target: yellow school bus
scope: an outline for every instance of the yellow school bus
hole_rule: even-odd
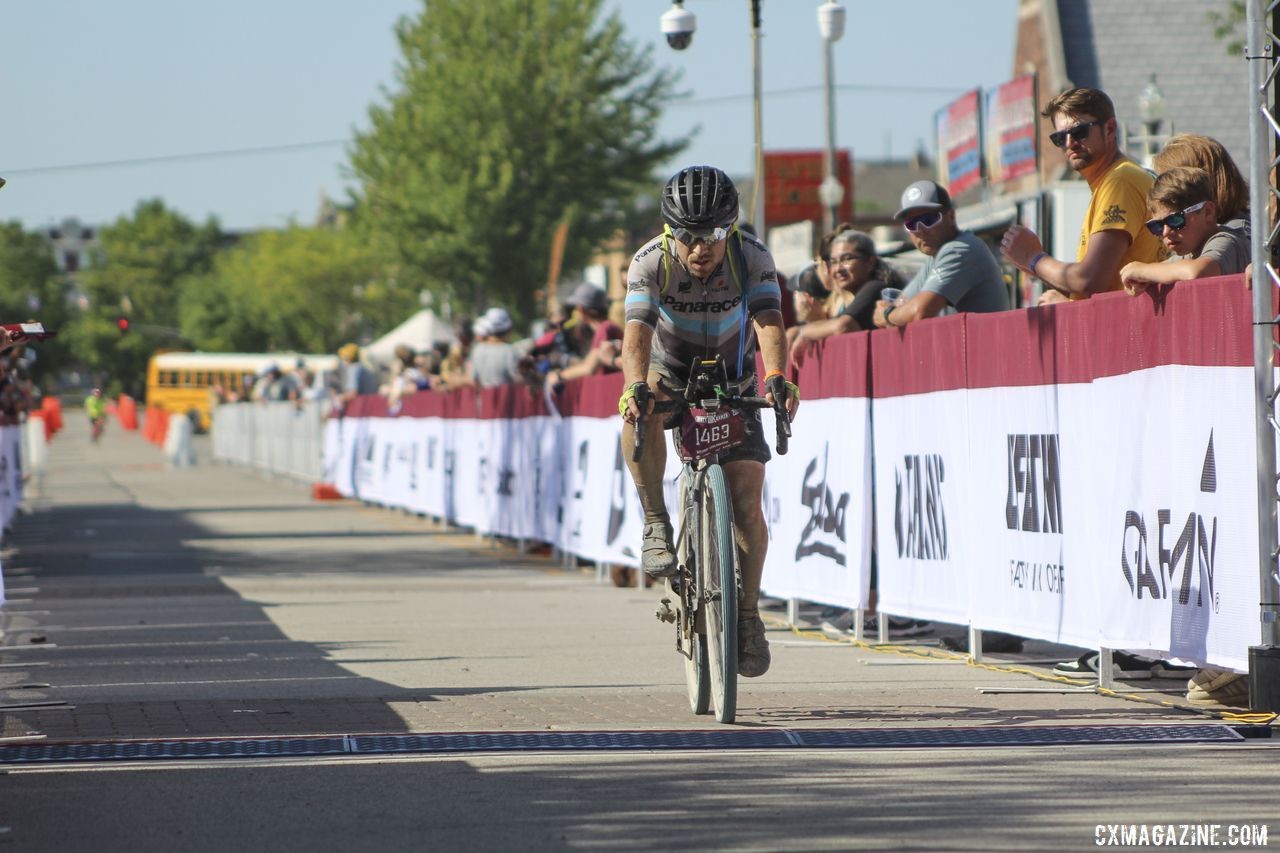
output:
[[[209,429],[215,386],[219,386],[227,393],[247,398],[256,377],[270,364],[274,363],[287,373],[292,372],[298,360],[302,359],[314,377],[338,370],[339,360],[336,355],[281,353],[259,354],[245,353],[166,352],[153,355],[149,362],[147,376],[146,405],[157,407],[172,413],[188,416],[193,410],[199,414],[201,429]]]

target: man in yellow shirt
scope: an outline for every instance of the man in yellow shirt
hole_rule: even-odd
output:
[[[1155,178],[1119,151],[1117,125],[1113,104],[1106,94],[1096,89],[1076,88],[1056,96],[1041,113],[1054,125],[1049,141],[1062,150],[1070,168],[1081,174],[1091,188],[1091,201],[1082,226],[1075,263],[1049,257],[1036,233],[1016,224],[1007,231],[1000,246],[1004,257],[1016,266],[1041,280],[1050,288],[1042,296],[1039,304],[1070,299],[1083,299],[1097,293],[1122,289],[1119,270],[1132,261],[1151,263],[1163,260],[1168,255],[1160,241],[1145,228],[1146,196]]]

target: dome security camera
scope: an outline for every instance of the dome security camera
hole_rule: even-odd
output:
[[[676,50],[684,50],[691,44],[693,35],[696,29],[696,18],[694,14],[684,9],[681,0],[677,0],[671,9],[661,16],[661,29],[670,47]]]

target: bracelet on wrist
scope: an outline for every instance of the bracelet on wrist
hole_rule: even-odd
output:
[[[890,316],[896,306],[892,305],[887,305],[882,314],[882,319],[886,327],[894,326],[893,325],[890,320]]]
[[[1037,276],[1036,270],[1037,264],[1047,256],[1047,252],[1041,251],[1032,257],[1032,258],[1028,265],[1028,271],[1033,276]]]

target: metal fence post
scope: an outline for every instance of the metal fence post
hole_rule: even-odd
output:
[[[1271,202],[1280,197],[1272,183],[1274,141],[1280,132],[1268,95],[1275,89],[1277,40],[1269,25],[1280,1],[1247,0],[1246,15],[1249,99],[1250,159],[1249,169],[1253,286],[1255,412],[1257,471],[1261,644],[1250,648],[1250,705],[1254,710],[1280,712],[1280,594],[1280,579],[1277,575],[1277,511],[1276,428],[1275,407],[1277,392],[1274,369],[1276,319],[1272,304],[1278,277],[1271,259],[1279,236],[1270,219]]]

